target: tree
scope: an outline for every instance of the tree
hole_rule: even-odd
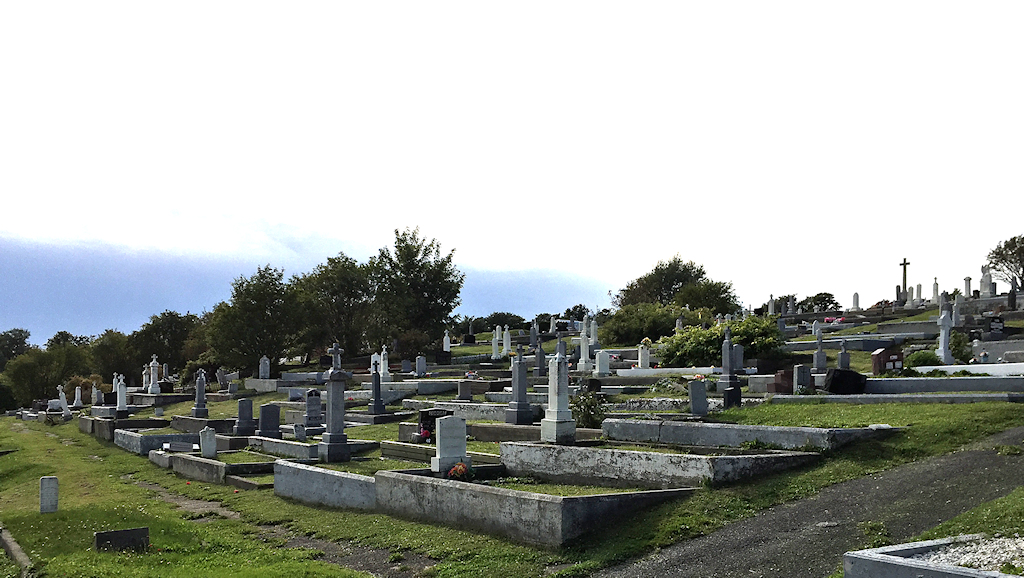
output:
[[[133,350],[134,368],[149,363],[152,355],[156,354],[159,362],[167,363],[172,371],[182,370],[187,362],[184,350],[186,342],[192,330],[200,321],[196,315],[189,313],[183,314],[166,309],[163,313],[151,316],[149,321],[130,335],[130,343]]]
[[[999,243],[996,248],[990,251],[987,257],[989,266],[993,269],[994,274],[1008,283],[1015,283],[1019,289],[1024,285],[1024,235],[1019,235]]]
[[[590,316],[592,312],[585,304],[577,304],[566,309],[563,313],[563,319],[578,321],[582,321],[586,316]]]
[[[364,349],[363,327],[369,300],[369,284],[366,268],[342,253],[335,257],[328,258],[327,263],[319,265],[309,274],[293,277],[291,284],[295,289],[302,322],[298,330],[296,343],[303,353],[311,353],[318,348],[325,349],[335,342],[340,343],[345,350],[354,353]]]
[[[135,355],[131,347],[130,338],[126,335],[113,329],[109,329],[93,340],[90,346],[93,370],[105,380],[112,380],[113,374],[118,373],[128,375],[136,365]]]
[[[3,375],[19,405],[26,406],[36,399],[50,399],[56,396],[56,386],[64,383],[74,375],[89,375],[88,352],[85,347],[68,344],[56,344],[52,347],[45,350],[32,347],[8,363]]]
[[[705,272],[703,268],[692,261],[685,262],[677,255],[668,261],[659,261],[653,270],[629,283],[626,288],[619,291],[614,300],[614,305],[619,308],[628,305],[657,302],[666,305],[672,302],[677,293],[686,285],[694,284],[705,278]]]
[[[394,249],[381,248],[377,256],[371,258],[367,266],[370,291],[373,301],[368,317],[367,333],[370,347],[375,348],[409,330],[421,331],[432,336],[439,335],[450,320],[451,313],[459,303],[464,276],[453,264],[453,250],[443,256],[438,241],[421,239],[418,228],[414,230],[396,231]]]
[[[798,302],[798,307],[802,308],[804,312],[812,312],[816,306],[821,312],[829,311],[842,311],[842,307],[832,293],[822,292]]]
[[[88,345],[91,339],[89,336],[76,336],[66,331],[59,331],[48,340],[45,346],[47,350],[57,347],[66,345],[79,346]]]
[[[656,341],[660,336],[670,335],[675,329],[675,320],[681,315],[681,308],[674,305],[665,305],[658,303],[639,303],[620,307],[598,330],[600,342],[609,345],[614,344],[632,347],[637,344],[646,336]]]
[[[511,329],[522,329],[527,327],[525,318],[509,312],[494,312],[486,317],[476,320],[474,324],[484,330],[493,330],[495,326],[499,325],[503,327],[507,325]]]
[[[239,367],[257,368],[261,356],[266,355],[271,361],[272,372],[276,370],[278,359],[282,357],[292,343],[297,324],[297,301],[295,293],[283,280],[283,271],[267,266],[259,268],[251,277],[240,276],[232,284],[232,295],[229,303],[222,302],[215,307],[210,318],[209,337],[212,346],[226,363]]]
[[[29,348],[28,341],[30,334],[28,330],[17,328],[0,333],[0,373],[4,370],[7,362],[17,356],[26,352]]]
[[[659,341],[662,365],[673,367],[704,366],[720,366],[722,362],[722,349],[725,328],[729,327],[732,334],[732,343],[743,345],[745,358],[770,358],[779,356],[783,349],[784,340],[778,329],[775,317],[750,316],[746,319],[728,322],[706,328],[696,325],[687,327]]]
[[[697,282],[683,286],[677,293],[673,300],[678,306],[688,306],[692,309],[706,308],[711,310],[713,314],[728,314],[736,312],[740,307],[730,282],[719,282],[708,279],[702,279]]]

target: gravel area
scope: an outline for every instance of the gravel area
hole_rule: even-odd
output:
[[[1024,566],[1024,539],[1016,535],[1012,537],[997,537],[971,542],[947,546],[943,548],[914,556],[912,558],[935,564],[965,567],[982,570],[998,571],[1007,562],[1019,567]]]

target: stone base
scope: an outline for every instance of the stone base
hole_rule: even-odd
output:
[[[739,386],[726,388],[723,393],[725,410],[733,407],[741,407],[742,399],[741,391]]]
[[[129,410],[115,410],[115,419],[126,419],[130,416]]]
[[[520,425],[533,425],[533,410],[529,403],[515,402],[511,402],[505,412],[505,422],[509,424]]]
[[[253,422],[237,424],[231,429],[234,436],[253,436],[257,430],[258,424],[254,419]]]
[[[269,438],[276,439],[283,439],[283,433],[279,430],[269,431],[265,431],[257,429],[255,433],[256,436]]]
[[[209,418],[209,412],[208,408],[199,408],[193,407],[190,413],[190,416],[196,418]]]
[[[431,471],[446,474],[453,467],[460,462],[464,463],[467,467],[471,467],[471,458],[468,456],[453,456],[448,457],[431,457],[430,464]]]
[[[572,444],[575,442],[576,424],[574,420],[558,421],[546,419],[541,419],[541,441],[563,445]]]
[[[351,457],[350,449],[347,442],[339,443],[328,443],[321,442],[317,446],[318,457],[320,461],[329,463],[350,461]]]
[[[379,415],[387,413],[386,407],[382,401],[378,399],[374,403],[370,403],[367,408],[367,413],[371,415]]]

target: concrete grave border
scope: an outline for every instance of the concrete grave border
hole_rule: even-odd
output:
[[[844,578],[1013,578],[1009,574],[993,571],[978,570],[969,568],[940,565],[914,559],[909,557],[944,547],[951,544],[975,541],[985,537],[981,534],[973,534],[941,539],[908,543],[871,549],[847,552],[843,557]]]

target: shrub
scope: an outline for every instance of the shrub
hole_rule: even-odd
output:
[[[577,427],[586,428],[600,428],[605,416],[604,410],[602,404],[602,397],[598,393],[587,391],[582,391],[571,399],[569,403],[571,411]]]
[[[937,355],[931,350],[923,350],[912,353],[904,359],[904,366],[907,368],[914,368],[922,366],[931,366],[942,365],[942,364]]]
[[[784,341],[778,329],[775,317],[764,317],[752,316],[743,320],[726,322],[706,329],[698,326],[688,326],[668,337],[663,337],[659,342],[662,365],[667,367],[714,366],[720,365],[725,328],[729,327],[732,334],[732,343],[743,345],[745,358],[772,358],[781,355]]]

